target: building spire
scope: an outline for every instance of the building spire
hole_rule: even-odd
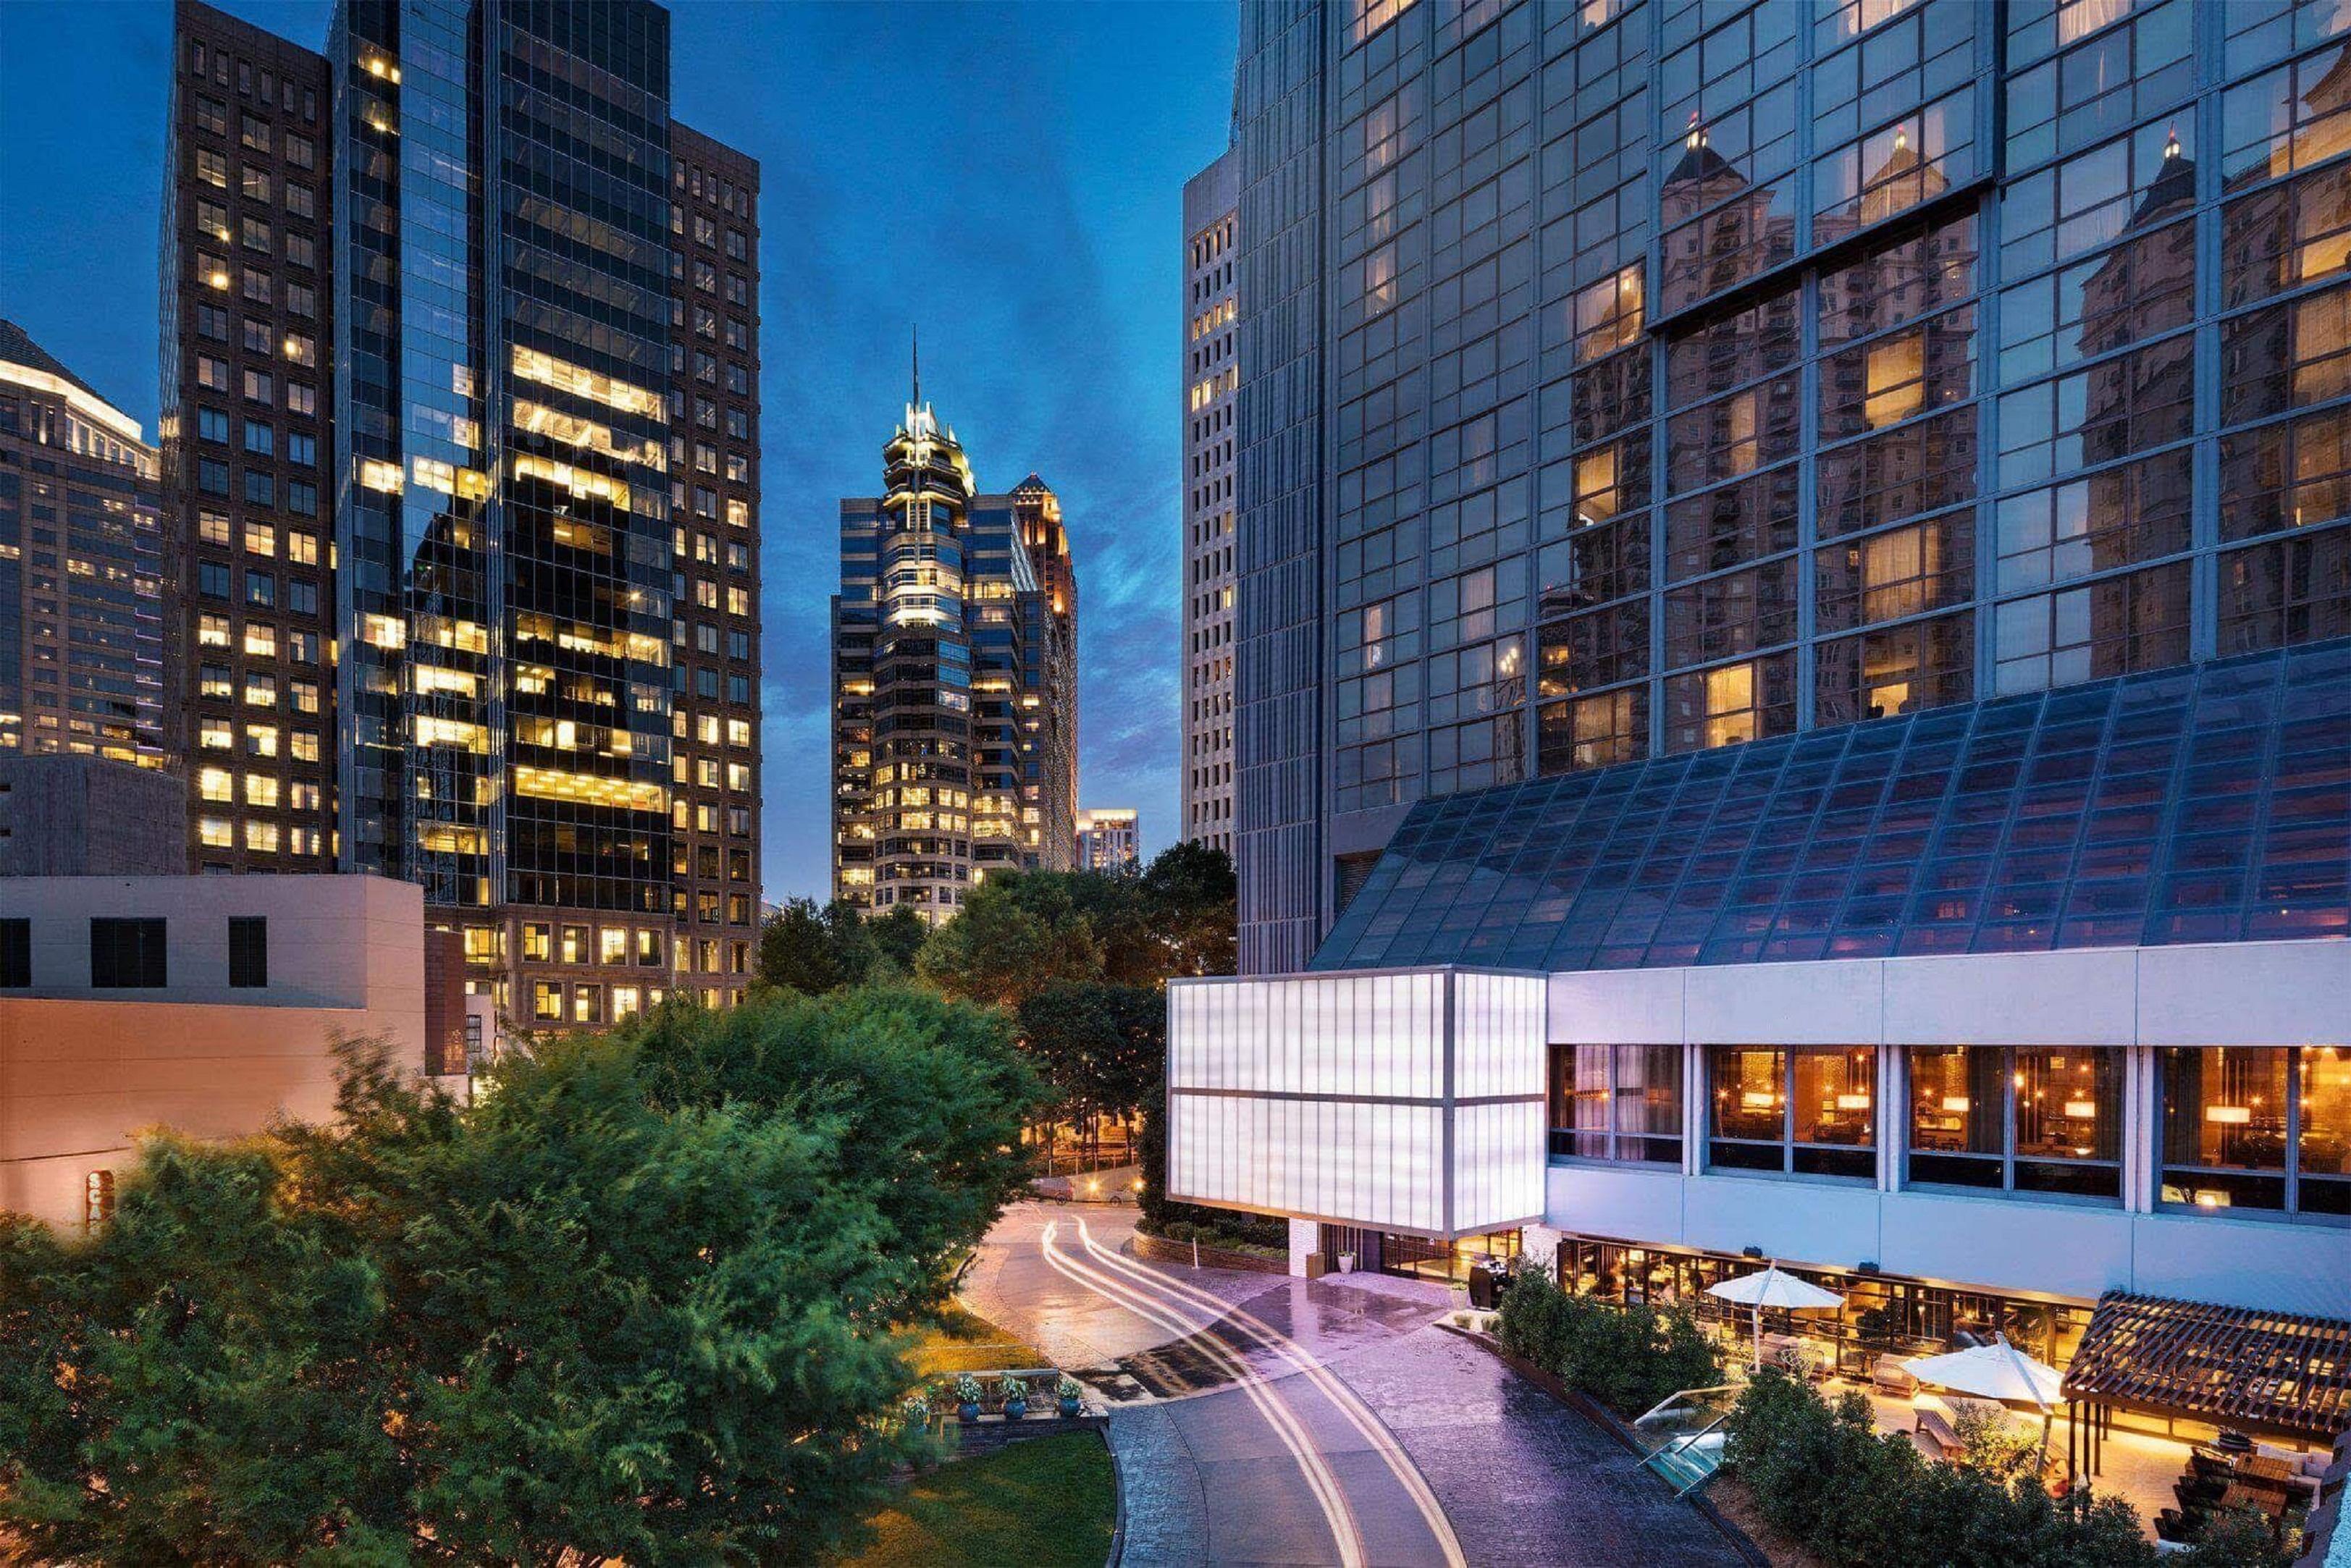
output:
[[[919,336],[918,324],[910,325],[912,388],[911,406],[919,408],[921,404],[919,366]]]

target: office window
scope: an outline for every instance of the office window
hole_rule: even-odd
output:
[[[159,918],[121,918],[94,917],[89,920],[90,984],[93,988],[161,988],[167,984],[165,945],[166,922]]]
[[[1678,1165],[1681,1157],[1682,1050],[1673,1045],[1575,1046],[1553,1044],[1550,1049],[1550,1153],[1556,1156]]]
[[[267,986],[267,946],[266,916],[231,917],[228,922],[228,985],[233,988],[260,988]]]
[[[28,917],[0,918],[0,988],[24,988],[32,985],[29,939],[31,924]]]
[[[1712,1046],[1707,1051],[1710,1093],[1708,1163],[1711,1168],[1865,1178],[1875,1176],[1875,1047],[1734,1047]]]
[[[2160,1052],[2161,1202],[2201,1210],[2248,1208],[2351,1218],[2351,1049],[2328,1045],[2299,1048],[2173,1047]]]
[[[1961,1186],[2113,1198],[2120,1194],[2121,1051],[2104,1048],[1911,1047],[1908,1051],[1910,1101],[1908,1179],[1915,1184]]]

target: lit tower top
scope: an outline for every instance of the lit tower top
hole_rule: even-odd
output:
[[[918,350],[904,415],[884,448],[885,475],[879,595],[887,628],[929,628],[956,635],[962,628],[966,568],[964,538],[976,484],[965,450],[920,395]]]
[[[951,428],[943,425],[920,392],[918,339],[912,362],[911,394],[901,423],[884,447],[885,473],[884,508],[892,513],[893,525],[905,528],[958,526],[977,487],[967,458]],[[935,517],[929,507],[908,508],[909,502],[926,494],[946,498],[953,517]]]

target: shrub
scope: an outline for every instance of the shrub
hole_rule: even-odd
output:
[[[1866,1398],[1850,1392],[1833,1406],[1802,1384],[1768,1368],[1753,1377],[1729,1421],[1725,1464],[1747,1483],[1764,1522],[1837,1568],[1893,1563],[1935,1563],[1940,1568],[2151,1568],[2156,1559],[2134,1511],[2120,1500],[2083,1496],[2053,1502],[2030,1476],[2005,1484],[1972,1469],[1930,1462],[1901,1434],[1880,1436],[1874,1428]]]
[[[2040,1449],[2040,1434],[2018,1424],[2000,1404],[1986,1400],[1952,1400],[1952,1427],[1960,1443],[1959,1462],[1970,1469],[2003,1483],[2035,1473]]]
[[[2267,1520],[2247,1510],[2234,1510],[2213,1516],[2190,1551],[2171,1560],[2180,1568],[2289,1568],[2289,1555],[2277,1544]]]
[[[1687,1310],[1678,1308],[1620,1307],[1567,1295],[1538,1270],[1520,1270],[1501,1295],[1495,1333],[1504,1347],[1620,1414],[1636,1416],[1679,1390],[1713,1385],[1720,1376],[1719,1354]]]

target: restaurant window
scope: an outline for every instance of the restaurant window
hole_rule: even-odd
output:
[[[1681,1156],[1682,1051],[1677,1045],[1555,1045],[1551,1046],[1550,1152],[1553,1156],[1678,1165]]]
[[[2120,1193],[2121,1051],[2105,1048],[1913,1047],[1909,1049],[1908,1179],[1910,1183],[2116,1198]]]
[[[2246,1208],[2351,1218],[2351,1050],[2330,1045],[2295,1048],[2177,1047],[2161,1051],[2161,1200],[2165,1205],[2204,1209]]]
[[[1831,1047],[1708,1046],[1708,1063],[1711,1094],[1708,1163],[1712,1168],[1865,1178],[1875,1176],[1875,1047]]]

